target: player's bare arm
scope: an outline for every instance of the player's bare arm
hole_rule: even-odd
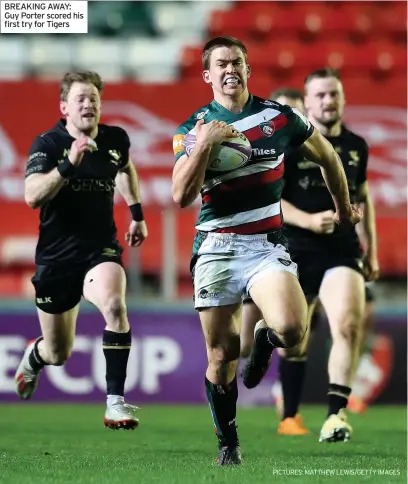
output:
[[[81,163],[85,151],[91,151],[96,149],[96,145],[94,141],[86,136],[82,136],[73,142],[71,148],[69,156],[57,167],[46,173],[34,173],[28,176],[25,181],[25,201],[30,207],[35,209],[40,207],[55,197],[64,184],[66,179],[75,171],[75,167]]]
[[[128,205],[132,214],[132,221],[130,224],[128,232],[125,235],[125,239],[129,246],[133,246],[137,247],[141,245],[148,236],[148,232],[142,209],[140,191],[139,181],[136,169],[130,158],[128,162],[118,173],[115,179],[116,186]]]
[[[28,176],[25,180],[25,201],[30,207],[34,209],[38,208],[56,196],[58,192],[63,185],[65,180],[60,174],[57,168],[56,168],[45,174],[35,173]]]
[[[129,159],[128,163],[119,171],[115,179],[116,186],[128,205],[130,206],[137,203],[141,203],[139,180],[137,172],[135,167],[131,160]]]
[[[362,220],[356,227],[360,239],[365,249],[365,254],[366,266],[365,271],[367,280],[372,281],[378,279],[379,275],[379,265],[377,251],[376,220],[375,222],[375,209],[369,188],[369,182],[367,181],[360,186],[358,197],[361,202],[359,204],[364,214]]]
[[[336,208],[335,221],[342,222],[347,222],[354,225],[359,222],[361,218],[359,214],[350,203],[349,191],[346,176],[340,159],[331,144],[320,134],[318,130],[314,130],[313,134],[309,137],[301,147],[304,155],[309,159],[313,161],[321,167],[322,174],[333,199],[334,204]]]
[[[289,202],[283,199],[281,201],[282,210],[285,223],[289,223],[290,225],[294,225],[305,229],[309,229],[309,214],[304,211],[299,209]]]
[[[215,144],[220,143],[225,139],[236,135],[233,129],[223,122],[217,121],[212,121],[208,124],[204,124],[203,120],[199,120],[195,126],[197,141],[190,156],[183,155],[174,166],[173,173],[172,195],[175,202],[182,208],[187,207],[193,203],[199,194],[203,184],[212,146]]]
[[[287,223],[304,229],[323,234],[326,233],[332,233],[334,229],[334,222],[333,220],[334,212],[330,210],[314,213],[310,213],[302,210],[286,200],[282,199],[281,204],[285,223]]]

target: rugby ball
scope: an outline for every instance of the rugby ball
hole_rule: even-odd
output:
[[[251,145],[248,139],[240,132],[237,137],[228,139],[217,145],[212,148],[209,159],[208,169],[213,171],[224,172],[233,170],[245,166],[251,157],[252,151]],[[195,130],[191,130],[184,138],[183,144],[184,146],[185,152],[189,157],[193,150],[196,142]]]

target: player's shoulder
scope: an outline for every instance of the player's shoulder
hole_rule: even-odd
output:
[[[183,123],[181,123],[178,127],[175,134],[187,134],[190,130],[194,128],[198,120],[202,119],[204,122],[208,122],[215,118],[216,108],[215,110],[212,102],[195,110]]]
[[[54,125],[51,129],[40,133],[35,136],[32,143],[31,151],[35,151],[40,150],[47,151],[54,150],[58,144],[60,139],[60,136]]]
[[[253,96],[252,107],[253,112],[262,111],[266,109],[271,109],[274,111],[273,116],[275,117],[279,116],[283,116],[287,118],[288,122],[291,124],[295,123],[300,120],[309,126],[310,124],[305,115],[295,108],[293,108],[288,105],[284,105],[276,101],[262,98],[257,96]]]
[[[57,123],[51,128],[41,133],[37,136],[37,139],[42,139],[45,143],[51,141],[57,140],[61,135],[59,123]]]
[[[44,149],[50,151],[59,152],[61,148],[65,148],[72,143],[71,137],[66,129],[64,120],[60,119],[53,127],[37,135],[32,144],[32,149],[36,146]]]
[[[263,98],[258,96],[252,95],[252,108],[262,110],[267,108],[277,110],[275,111],[284,112],[285,110],[285,106],[275,101]]]
[[[126,131],[121,127],[113,125],[99,124],[98,127],[98,135],[101,136],[117,141],[125,141],[129,140],[129,137]]]
[[[365,139],[361,136],[347,128],[345,125],[342,125],[342,135],[346,140],[350,141],[354,145],[361,148],[368,149],[368,145]]]

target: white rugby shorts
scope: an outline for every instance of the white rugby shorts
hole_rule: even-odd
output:
[[[214,307],[240,303],[244,297],[248,295],[251,287],[271,272],[286,271],[298,276],[297,266],[291,259],[288,250],[281,244],[268,241],[267,234],[257,235],[249,235],[229,234],[210,232],[200,247],[194,271],[194,292],[195,308]]]

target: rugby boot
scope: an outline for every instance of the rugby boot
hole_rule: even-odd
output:
[[[323,425],[320,434],[319,442],[346,442],[351,439],[352,431],[352,427],[348,422],[346,413],[344,409],[340,409],[339,414],[333,414],[329,416]]]
[[[272,390],[273,397],[275,394],[275,408],[279,419],[283,419],[282,418],[284,414],[284,402],[282,394],[278,394],[274,388]],[[298,413],[297,413],[294,418],[301,427],[305,426],[304,425],[303,417]],[[280,382],[275,382],[274,387],[275,387],[279,385],[280,387]]]
[[[347,410],[353,413],[358,414],[364,414],[367,409],[368,403],[362,398],[356,396],[350,395],[348,402]]]
[[[243,368],[242,375],[244,385],[249,389],[256,387],[261,381],[269,369],[273,349],[273,345],[269,342],[267,333],[268,331],[268,327],[263,319],[256,324],[254,331],[254,342],[249,356]]]
[[[30,399],[33,395],[37,387],[40,374],[42,370],[34,370],[31,366],[29,362],[29,356],[33,349],[37,341],[37,339],[30,341],[27,346],[24,353],[23,357],[19,365],[15,374],[16,392],[19,397],[24,400]]]
[[[306,429],[303,424],[303,420],[300,414],[296,414],[296,417],[288,417],[281,421],[278,426],[277,433],[281,435],[291,435],[289,436],[305,435],[309,434],[309,430]]]
[[[241,465],[242,461],[241,452],[239,446],[224,446],[219,448],[219,454],[217,460],[217,464],[220,466]]]
[[[116,430],[123,429],[128,430],[132,430],[136,429],[139,425],[139,420],[134,415],[138,407],[124,403],[122,400],[111,405],[107,406],[104,418],[104,426]]]

